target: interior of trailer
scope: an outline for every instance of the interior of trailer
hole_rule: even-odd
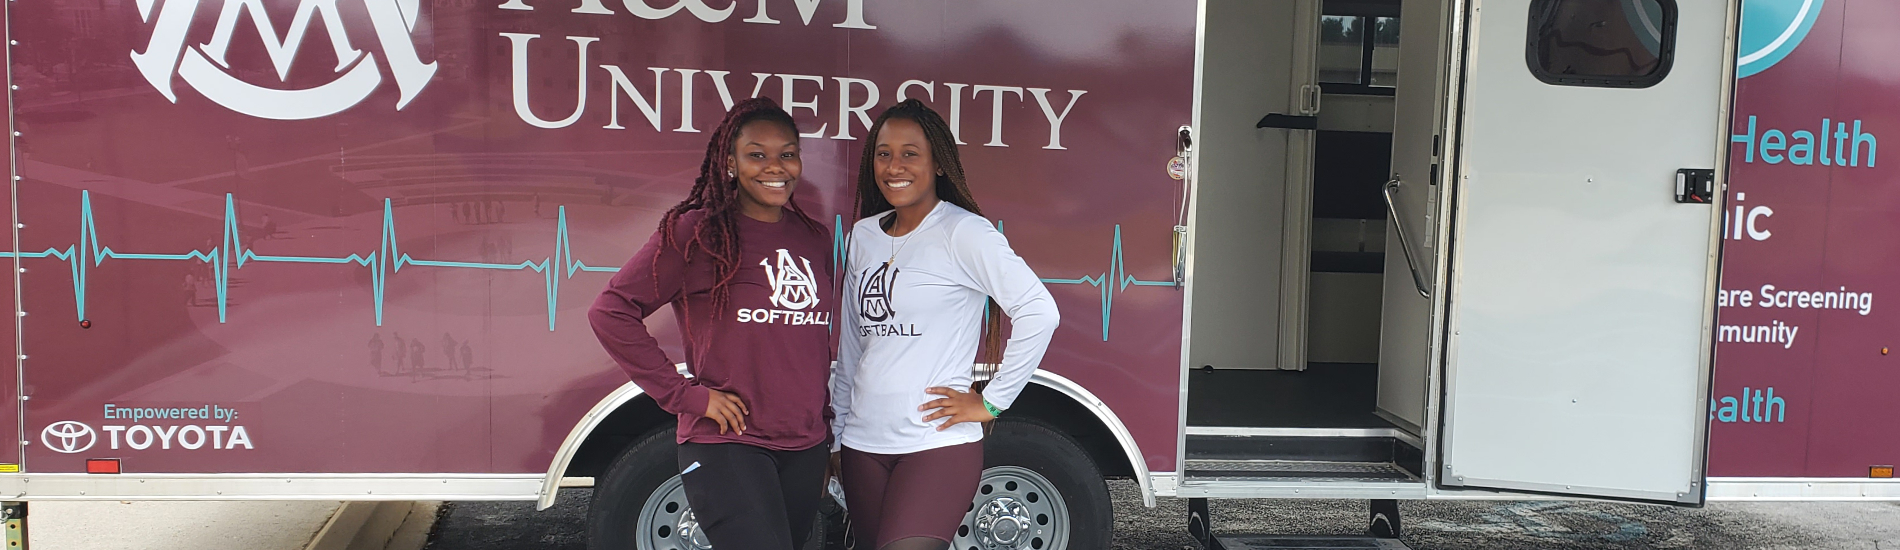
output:
[[[1428,381],[1424,348],[1427,319],[1409,269],[1393,238],[1384,187],[1397,174],[1406,179],[1416,204],[1401,204],[1401,215],[1423,216],[1429,209],[1421,198],[1437,160],[1430,146],[1439,126],[1441,0],[1302,0],[1286,2],[1211,0],[1205,4],[1190,268],[1185,484],[1200,479],[1328,479],[1381,483],[1421,481],[1424,418]],[[1275,127],[1262,119],[1271,114],[1316,115],[1316,130]],[[1409,235],[1416,254],[1431,255],[1417,235]],[[1307,97],[1317,87],[1318,105]]]

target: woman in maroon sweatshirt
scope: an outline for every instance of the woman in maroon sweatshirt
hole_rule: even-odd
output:
[[[828,293],[830,241],[826,229],[791,201],[801,170],[797,128],[792,118],[770,99],[756,98],[737,103],[713,135],[699,175],[688,197],[668,211],[655,234],[613,278],[590,310],[591,326],[609,354],[662,409],[678,416],[678,458],[686,495],[706,536],[717,548],[790,550],[807,536],[821,498],[829,456],[828,425],[829,327],[834,305]],[[681,375],[642,321],[669,303],[681,328],[690,377]]]

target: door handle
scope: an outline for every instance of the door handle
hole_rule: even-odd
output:
[[[1399,244],[1402,250],[1416,288],[1421,297],[1429,299],[1431,295],[1417,266],[1402,223],[1398,216],[1396,205],[1392,192],[1401,185],[1401,180],[1396,175],[1382,186],[1382,195],[1388,207],[1388,218],[1392,224],[1399,239]]]
[[[1256,124],[1256,128],[1278,128],[1298,130],[1318,130],[1318,117],[1309,115],[1290,115],[1279,113],[1273,113],[1265,116]]]
[[[1713,169],[1685,169],[1677,170],[1675,181],[1675,202],[1680,203],[1703,204],[1712,203],[1715,191],[1715,174]]]
[[[1173,258],[1173,281],[1175,289],[1183,289],[1185,282],[1185,272],[1188,205],[1192,186],[1193,172],[1191,164],[1195,146],[1192,126],[1182,125],[1176,132],[1176,157],[1189,165],[1180,181],[1181,193],[1176,223],[1172,228]]]

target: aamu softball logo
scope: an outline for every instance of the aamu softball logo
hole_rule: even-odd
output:
[[[760,264],[765,270],[773,292],[770,298],[771,303],[776,307],[797,310],[801,310],[814,306],[819,302],[814,273],[808,259],[799,256],[798,261],[802,263],[802,271],[787,249],[778,249],[776,270],[770,260],[762,259]]]
[[[899,271],[886,262],[867,272],[859,294],[860,315],[871,323],[858,326],[859,336],[893,336],[914,337],[923,335],[916,324],[883,324],[882,322],[891,319],[895,314],[891,292],[895,278]]]
[[[367,99],[383,82],[385,65],[400,94],[393,108],[400,111],[420,94],[436,73],[437,63],[421,61],[411,36],[421,17],[420,0],[348,0],[362,2],[381,54],[360,49],[350,39],[337,0],[301,0],[283,33],[264,7],[264,0],[225,0],[215,3],[192,0],[137,0],[140,19],[151,25],[152,32],[145,50],[130,53],[139,72],[165,97],[176,104],[178,99],[174,84],[177,79],[211,101],[237,112],[264,119],[291,120],[312,119],[339,113]],[[331,71],[335,75],[320,85],[299,89],[285,88],[299,51],[310,37],[313,24],[321,24],[337,64],[333,67],[301,67],[297,70]],[[234,67],[226,60],[242,22],[254,24],[259,43],[236,42],[239,48],[263,48],[274,70],[276,88],[237,77],[253,67]],[[207,42],[192,44],[186,39],[202,7],[219,6],[215,25]]]
[[[879,322],[887,320],[894,314],[888,290],[891,281],[897,272],[886,262],[877,267],[875,271],[864,277],[860,295],[860,315],[868,321]]]
[[[796,325],[830,325],[830,316],[828,312],[814,311],[802,311],[818,305],[819,301],[817,280],[808,259],[793,256],[787,249],[778,249],[775,258],[762,259],[759,265],[764,269],[772,292],[768,300],[774,309],[759,308],[755,309],[742,308],[737,311],[737,321],[744,323],[762,323]]]

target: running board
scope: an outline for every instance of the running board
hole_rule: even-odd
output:
[[[1189,479],[1263,479],[1317,481],[1362,481],[1415,482],[1420,480],[1409,472],[1391,462],[1337,462],[1315,461],[1191,459],[1186,462],[1185,477]]]
[[[1191,459],[1186,462],[1184,478],[1177,490],[1181,498],[1318,498],[1379,500],[1424,498],[1425,482],[1391,462],[1349,462],[1215,459]]]
[[[1185,478],[1178,487],[1176,497],[1185,499],[1200,498],[1221,499],[1244,498],[1325,499],[1378,500],[1392,499],[1409,500],[1425,499],[1427,494],[1426,483],[1419,481],[1358,481],[1272,478]]]
[[[1328,471],[1339,471],[1339,464],[1383,465],[1380,470],[1390,472],[1393,466],[1404,471],[1392,476],[1379,476],[1383,479],[1415,479],[1422,474],[1423,452],[1409,440],[1384,434],[1374,435],[1198,435],[1191,432],[1186,438],[1187,477],[1195,477],[1195,464],[1220,465],[1204,471],[1229,472],[1239,469],[1238,462],[1250,462],[1262,467],[1264,472],[1283,472],[1296,471],[1282,462],[1311,464]],[[1298,472],[1294,477],[1338,477]],[[1284,477],[1278,473],[1244,477]],[[1343,477],[1355,479],[1364,478],[1360,473]],[[1232,477],[1231,473],[1222,473],[1217,476]]]

